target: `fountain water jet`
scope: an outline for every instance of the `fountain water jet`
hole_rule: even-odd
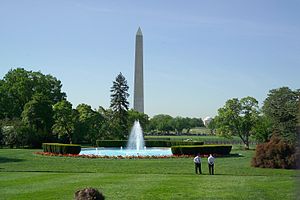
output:
[[[136,121],[135,121],[129,136],[129,139],[127,145],[127,149],[139,150],[143,150],[145,145],[143,134],[143,132],[140,124],[138,120]]]

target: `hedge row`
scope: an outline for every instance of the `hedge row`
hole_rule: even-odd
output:
[[[232,148],[232,146],[230,145],[195,145],[193,146],[172,146],[171,149],[173,154],[176,155],[195,155],[199,153],[199,154],[204,155],[212,154],[225,155],[229,155]]]
[[[51,143],[50,143],[43,143],[42,145],[44,153],[45,152],[61,154],[79,154],[81,150],[81,146],[80,145],[70,144]]]
[[[198,141],[179,141],[161,140],[145,140],[145,146],[148,147],[168,147],[180,145],[202,145],[205,143]],[[120,146],[126,147],[127,145],[127,140],[97,140],[96,143],[98,147],[122,147]]]
[[[148,140],[171,140],[171,138],[169,137],[162,137],[164,138],[160,137],[146,137],[143,139]]]
[[[168,147],[182,145],[203,145],[204,143],[205,142],[195,141],[186,141],[166,140],[168,141],[164,140],[146,140],[145,143],[146,146],[149,147]]]
[[[97,140],[96,143],[97,147],[122,147],[120,146],[125,147],[127,146],[127,140]]]

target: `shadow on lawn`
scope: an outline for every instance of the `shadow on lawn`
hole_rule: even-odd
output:
[[[25,160],[23,159],[14,158],[0,157],[0,158],[0,163],[15,162],[20,162]]]
[[[232,154],[226,155],[215,156],[218,157],[225,158],[238,157],[245,157],[241,154],[236,153]]]
[[[10,172],[14,173],[19,172],[25,173],[23,172],[27,173],[25,172],[34,173],[57,173],[74,174],[72,173],[76,174],[85,173],[83,174],[95,173],[97,172],[85,171],[64,171],[52,170],[54,171],[48,170],[2,170],[2,172]]]

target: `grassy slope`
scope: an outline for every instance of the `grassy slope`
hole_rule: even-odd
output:
[[[89,186],[101,189],[108,199],[200,199],[200,197],[208,199],[295,199],[294,190],[294,181],[296,174],[295,170],[265,169],[250,168],[250,161],[254,151],[245,151],[237,150],[233,153],[242,153],[242,157],[216,158],[216,176],[211,176],[207,175],[208,170],[206,164],[201,165],[204,175],[195,175],[193,163],[191,158],[132,160],[98,159],[56,157],[47,157],[33,154],[34,150],[18,150],[0,149],[0,199],[72,199],[74,192],[78,189]],[[203,158],[203,163],[207,160]]]

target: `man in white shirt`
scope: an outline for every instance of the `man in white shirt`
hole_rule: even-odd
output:
[[[211,153],[209,157],[208,156],[208,161],[209,173],[210,175],[214,175],[214,159],[215,159],[212,155]]]
[[[196,157],[194,157],[195,169],[196,174],[198,174],[198,170],[200,175],[201,173],[202,175],[201,164],[201,160],[200,153],[199,155],[198,153]]]

